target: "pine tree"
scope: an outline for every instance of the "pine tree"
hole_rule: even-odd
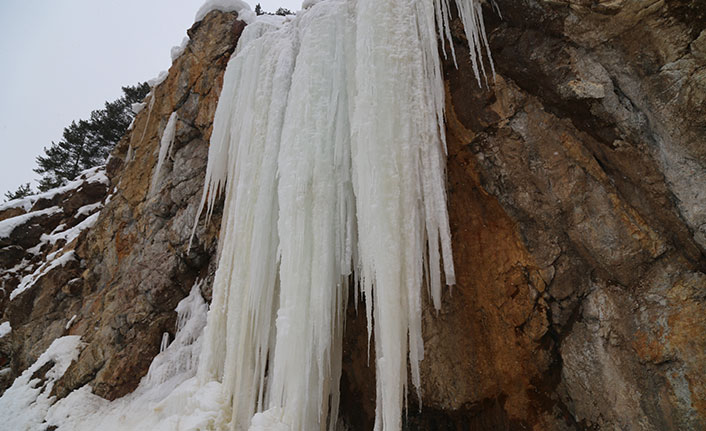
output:
[[[257,3],[255,7],[255,14],[259,16],[264,14],[264,12],[262,10],[261,4],[259,3]]]
[[[150,90],[148,83],[141,83],[135,86],[122,87],[124,95],[115,101],[105,103],[104,109],[96,110],[92,112],[89,120],[73,121],[63,132],[62,139],[57,143],[53,142],[49,148],[44,148],[45,155],[37,157],[38,166],[34,171],[42,175],[38,187],[41,192],[61,185],[76,178],[81,171],[97,166],[105,162],[111,150],[124,134],[135,115],[131,109],[131,105],[142,100]]]
[[[31,190],[30,183],[28,183],[19,186],[18,189],[13,192],[5,192],[6,201],[22,198],[33,194],[33,191]]]

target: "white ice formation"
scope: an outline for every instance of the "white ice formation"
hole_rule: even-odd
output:
[[[63,430],[102,429],[300,431],[337,429],[344,318],[350,288],[365,301],[369,338],[374,337],[377,384],[376,431],[400,431],[406,399],[408,375],[419,392],[419,364],[424,354],[421,323],[422,299],[426,288],[434,306],[440,307],[442,283],[454,284],[454,275],[445,188],[444,88],[437,40],[440,33],[444,55],[450,38],[449,0],[309,0],[295,18],[257,17],[239,0],[209,0],[197,14],[199,20],[211,9],[235,10],[249,22],[226,69],[214,121],[202,204],[209,219],[218,195],[225,196],[213,297],[202,336],[204,317],[184,326],[154,360],[150,371],[133,394],[110,403],[90,393],[88,386],[76,391],[50,409],[46,422]],[[479,83],[485,78],[482,57],[488,56],[479,0],[455,0],[471,50],[471,60]],[[156,187],[173,134],[169,123],[164,132],[152,187]],[[184,308],[205,311],[205,304],[194,290]]]
[[[161,177],[162,170],[164,163],[170,155],[172,145],[174,141],[176,129],[176,124],[178,120],[177,113],[173,111],[168,120],[161,137],[157,161],[154,170],[150,187],[150,196],[157,192]]]
[[[225,73],[224,84],[214,120],[202,206],[206,205],[209,217],[218,194],[226,195],[220,242],[220,257],[198,375],[200,385],[218,381],[226,415],[221,427],[237,430],[276,429],[307,430],[336,428],[343,328],[349,284],[365,299],[369,335],[374,335],[377,384],[376,430],[401,430],[408,372],[419,389],[419,363],[423,357],[421,318],[423,286],[427,286],[434,306],[440,307],[442,266],[446,284],[454,284],[454,277],[445,190],[444,91],[436,32],[450,37],[448,0],[327,0],[308,4],[308,8],[282,24],[259,20],[247,26]],[[471,59],[480,84],[485,43],[480,5],[474,0],[456,1],[471,48]]]
[[[46,417],[46,424],[58,427],[56,431],[130,431],[139,430],[162,431],[215,429],[209,425],[215,422],[212,416],[218,416],[220,405],[214,402],[208,391],[209,385],[204,388],[197,388],[195,376],[201,344],[201,335],[206,322],[207,305],[200,294],[201,282],[193,286],[189,295],[176,306],[177,325],[173,341],[154,358],[147,374],[141,381],[136,390],[124,397],[110,402],[92,393],[89,385],[75,391],[49,408]],[[16,422],[14,430],[39,428],[22,428],[28,422]],[[0,400],[0,415],[3,407],[3,396]],[[0,422],[0,430],[4,429]]]

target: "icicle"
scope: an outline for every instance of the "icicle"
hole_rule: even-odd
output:
[[[226,199],[220,239],[221,255],[214,283],[214,291],[199,376],[204,382],[214,379],[223,382],[225,403],[232,403],[233,429],[246,429],[256,409],[263,409],[265,372],[274,338],[274,325],[279,287],[278,266],[278,231],[277,158],[279,153],[281,129],[286,107],[290,81],[294,65],[295,41],[290,29],[284,29],[278,37],[272,24],[256,24],[246,27],[235,55],[230,61],[214,122],[214,127],[207,171],[208,205],[212,207],[218,188],[224,187]],[[228,160],[226,165],[211,155],[220,154]]]
[[[407,364],[415,387],[420,385],[419,363],[423,357],[421,326],[422,285],[427,285],[435,308],[441,305],[441,265],[447,285],[455,283],[445,189],[444,87],[435,29],[451,41],[448,0],[326,1],[307,3],[308,9],[286,23],[260,19],[246,28],[228,66],[214,124],[202,203],[209,218],[219,192],[226,194],[220,241],[220,257],[199,375],[202,385],[213,379],[222,383],[224,401],[231,404],[230,428],[239,430],[283,426],[293,429],[334,429],[337,417],[342,337],[349,276],[353,273],[365,298],[369,335],[375,334],[377,381],[376,430],[399,430],[406,398]],[[459,0],[458,6],[471,49],[471,60],[479,83],[483,70],[481,45],[487,46],[479,4],[474,0]]]
[[[151,116],[152,110],[155,102],[155,98],[154,89],[152,89],[152,91],[145,97],[150,97],[150,100],[148,106],[148,115],[146,120],[145,123],[138,146],[142,143],[146,135],[146,133],[148,129],[149,123]]]
[[[345,28],[348,15],[347,3],[342,0],[316,4],[297,23],[299,46],[282,133],[278,162],[279,180],[278,184],[279,210],[278,228],[281,254],[279,308],[277,313],[275,347],[268,387],[268,408],[281,409],[287,424],[293,429],[312,430],[324,427],[327,419],[332,381],[338,382],[340,374],[332,375],[331,362],[336,351],[340,350],[341,303],[346,297],[345,278],[350,272],[345,235],[352,213],[353,204],[349,154],[350,134],[346,80]],[[330,407],[337,410],[335,399]]]
[[[414,385],[419,385],[419,363],[423,356],[421,329],[421,292],[425,260],[436,280],[432,287],[436,299],[440,297],[438,248],[440,234],[442,243],[450,243],[446,213],[442,131],[443,123],[443,84],[433,28],[434,10],[431,4],[402,0],[385,2],[362,0],[357,3],[357,26],[355,79],[357,94],[352,125],[352,154],[361,264],[360,269],[369,323],[373,321],[375,339],[377,388],[376,429],[396,430],[401,428],[401,417],[406,389],[408,358]],[[451,259],[443,261],[448,274],[453,274]]]
[[[168,332],[145,378],[135,392],[112,405],[82,389],[58,403],[49,416],[64,429],[247,430],[335,430],[337,425],[344,325],[350,278],[354,280],[356,302],[360,291],[365,301],[369,340],[374,336],[377,398],[375,430],[400,431],[409,375],[421,400],[419,365],[424,356],[422,332],[422,297],[425,285],[434,307],[441,307],[442,278],[448,286],[455,282],[445,186],[444,86],[436,32],[446,56],[446,39],[455,62],[450,26],[449,0],[313,0],[293,18],[255,17],[240,0],[210,0],[199,15],[213,8],[236,11],[249,22],[227,67],[213,125],[205,183],[196,221],[205,207],[208,221],[220,194],[225,197],[212,302],[206,318],[199,282],[179,305],[175,337],[170,345]],[[472,66],[479,84],[485,79],[484,50],[494,72],[478,0],[456,0],[469,45]],[[163,132],[149,194],[158,190],[162,168],[174,140],[177,116],[172,112]],[[104,413],[104,419],[75,409],[87,404]],[[150,120],[155,95],[151,96],[146,123]]]
[[[176,378],[180,382],[194,375],[201,345],[199,338],[205,324],[206,310],[207,306],[200,293],[201,282],[197,281],[192,287],[189,296],[180,301],[175,310],[177,314],[177,320],[174,338],[170,344],[169,332],[164,332],[160,348],[160,354],[154,359],[144,380],[144,386],[151,387],[156,387]],[[163,393],[163,397],[168,394]]]
[[[150,188],[150,195],[154,195],[157,191],[161,177],[161,171],[164,163],[168,156],[175,137],[176,123],[178,118],[176,112],[172,112],[164,129],[160,143],[158,158],[153,173]]]
[[[407,380],[409,374],[421,400],[419,362],[424,358],[421,317],[424,285],[437,309],[441,306],[442,276],[447,285],[455,283],[445,188],[444,86],[436,34],[451,42],[449,0],[355,0],[308,1],[306,9],[293,18],[259,17],[246,27],[226,70],[213,125],[206,179],[196,221],[205,207],[208,221],[220,194],[225,198],[212,300],[202,338],[192,323],[204,304],[195,285],[189,299],[179,304],[176,337],[170,345],[166,339],[144,382],[145,387],[172,388],[171,394],[160,392],[158,405],[147,416],[154,429],[309,430],[337,429],[343,334],[350,278],[354,280],[356,302],[359,288],[365,301],[369,338],[374,336],[377,383],[376,430],[400,431],[407,400]],[[471,50],[471,61],[479,83],[483,75],[483,44],[490,60],[479,3],[475,0],[457,0]],[[155,191],[174,136],[177,116],[173,112],[164,130],[150,192]],[[185,381],[180,377],[193,373],[198,361],[197,377]]]
[[[456,4],[460,19],[463,24],[465,35],[469,46],[470,58],[473,70],[479,86],[482,85],[481,78],[481,74],[487,86],[488,82],[483,60],[483,49],[485,46],[485,51],[490,65],[493,78],[495,77],[495,72],[491,54],[485,30],[481,5],[479,0],[456,0]],[[451,47],[455,65],[456,59],[453,46],[450,29],[450,15],[448,0],[434,0],[435,4],[437,20],[437,26],[440,34],[445,35],[441,38],[442,48],[444,45],[444,37],[448,40]],[[500,12],[496,3],[492,0],[493,8]]]
[[[169,334],[168,332],[164,332],[162,336],[161,342],[160,345],[160,353],[166,350],[166,349],[169,345]]]

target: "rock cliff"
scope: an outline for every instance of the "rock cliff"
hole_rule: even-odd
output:
[[[444,294],[441,313],[428,306],[424,315],[425,359],[422,363],[422,409],[412,398],[406,420],[408,429],[553,430],[698,430],[706,428],[706,19],[706,6],[696,1],[496,0],[497,9],[486,8],[486,26],[497,75],[480,88],[474,79],[460,22],[452,22],[456,62],[449,56],[444,65],[447,107],[449,216],[451,220],[457,285]],[[98,395],[112,400],[133,390],[158,352],[163,333],[174,333],[176,304],[187,295],[195,279],[205,279],[202,294],[210,299],[210,282],[215,269],[220,213],[198,225],[191,250],[187,247],[202,190],[211,125],[226,64],[244,26],[235,13],[212,12],[189,30],[189,43],[164,80],[153,88],[128,135],[117,145],[104,174],[93,172],[62,192],[0,210],[0,262],[3,272],[2,320],[10,323],[12,332],[0,338],[0,383],[3,389],[60,335],[81,335],[85,347],[53,389],[59,398],[88,383]],[[365,313],[356,314],[351,300],[346,331],[342,385],[342,420],[352,429],[371,429],[375,405],[374,370],[368,367]],[[163,131],[172,112],[177,114],[175,141],[154,188],[150,187]]]

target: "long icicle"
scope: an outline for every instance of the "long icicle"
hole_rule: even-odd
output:
[[[400,430],[409,371],[415,388],[420,388],[419,364],[424,355],[421,328],[422,287],[427,283],[434,307],[441,307],[441,266],[446,284],[455,283],[445,189],[444,87],[436,32],[451,40],[448,0],[355,0],[326,0],[309,4],[307,9],[283,24],[264,17],[246,27],[224,76],[224,85],[215,118],[202,204],[209,217],[220,190],[226,195],[220,242],[220,257],[199,372],[200,385],[221,381],[222,398],[231,430],[266,429],[280,425],[295,429],[334,429],[337,417],[342,337],[349,276],[354,273],[365,299],[369,334],[375,338],[377,381],[376,430]],[[482,46],[487,46],[480,8],[475,0],[456,1],[470,47],[472,65],[479,83],[484,75]]]

